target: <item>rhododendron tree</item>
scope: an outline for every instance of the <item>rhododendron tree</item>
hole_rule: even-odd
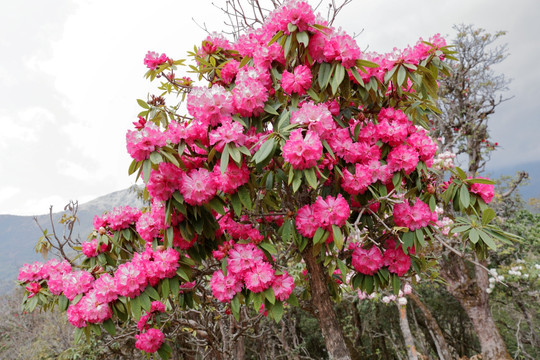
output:
[[[455,231],[463,234],[463,241],[481,254],[494,244],[493,237],[501,237],[499,230],[490,223],[492,211],[486,205],[490,180],[469,178],[458,168],[451,182],[440,185],[433,165],[437,147],[425,129],[429,115],[436,113],[437,79],[448,72],[452,53],[440,35],[388,54],[363,53],[352,36],[327,24],[305,1],[291,1],[270,14],[262,26],[240,36],[233,43],[220,36],[209,36],[191,55],[195,63],[189,66],[199,82],[176,76],[184,61],[149,52],[144,61],[148,68],[146,78],[160,81],[159,94],[138,101],[143,111],[126,136],[128,153],[134,158],[128,172],[142,178],[146,185],[144,195],[151,205],[142,211],[126,208],[115,209],[94,221],[95,234],[83,248],[84,257],[64,267],[54,263],[28,265],[21,269],[19,281],[30,289],[23,305],[28,309],[57,305],[67,311],[70,322],[88,336],[102,327],[112,334],[124,324],[141,322],[135,347],[168,359],[172,350],[167,341],[168,324],[158,313],[203,306],[209,293],[239,321],[242,307],[280,321],[285,308],[309,300],[318,320],[332,360],[351,358],[332,305],[344,292],[360,290],[369,293],[386,287],[398,293],[402,278],[425,272],[431,266],[423,251],[429,242],[438,241],[436,205],[452,206],[464,215]],[[307,275],[296,272],[291,264],[302,264]],[[182,113],[179,101],[186,103],[187,113]],[[152,301],[161,301],[164,307],[154,307]]]

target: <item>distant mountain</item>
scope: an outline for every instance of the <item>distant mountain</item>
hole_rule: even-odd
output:
[[[33,216],[0,215],[0,294],[4,293],[12,288],[18,274],[18,269],[25,263],[44,260],[42,256],[34,250],[35,245],[42,234]],[[92,230],[92,222],[95,215],[100,215],[119,206],[143,207],[143,203],[137,196],[136,192],[130,188],[105,195],[86,203],[79,205],[78,214],[79,224],[74,227],[73,235],[85,241]],[[52,232],[49,214],[36,216],[37,220],[43,229],[48,229],[50,234]],[[53,219],[58,235],[62,237],[63,225],[58,223],[65,211],[53,213]]]

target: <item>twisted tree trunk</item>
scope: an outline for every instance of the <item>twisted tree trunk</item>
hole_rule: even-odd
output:
[[[351,360],[351,356],[347,347],[341,326],[336,316],[327,283],[329,280],[323,265],[319,262],[313,254],[313,250],[312,246],[307,246],[302,255],[306,264],[309,276],[309,282],[311,289],[311,300],[322,334],[324,338],[327,350],[331,360]]]
[[[474,265],[474,277],[470,276],[467,266],[462,258],[452,254],[441,268],[441,274],[447,282],[447,290],[458,300],[470,319],[480,342],[482,355],[483,360],[510,360],[512,359],[500,334],[494,321],[489,305],[489,298],[486,290],[489,284],[487,271],[478,265]]]

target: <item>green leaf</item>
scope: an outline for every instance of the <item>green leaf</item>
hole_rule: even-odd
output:
[[[225,146],[221,155],[220,162],[220,168],[221,174],[224,174],[226,171],[228,166],[229,160],[229,147],[227,143],[227,146]]]
[[[317,190],[318,184],[317,179],[314,168],[310,168],[303,171],[305,177],[309,186],[315,190],[316,188]]]
[[[143,179],[145,183],[148,183],[151,171],[151,161],[149,160],[144,160],[142,168],[143,174]]]
[[[145,101],[141,99],[137,99],[137,103],[140,104],[138,105],[145,109],[150,109],[150,107]]]
[[[225,146],[229,148],[229,153],[232,158],[235,162],[237,164],[241,164],[242,157],[241,153],[233,144],[229,143]]]
[[[309,36],[307,32],[303,31],[301,32],[296,34],[297,40],[300,44],[301,43],[306,47],[308,46],[309,42]]]
[[[461,168],[457,167],[455,168],[457,172],[460,179],[462,180],[466,180],[467,176],[466,174]]]
[[[271,106],[269,105],[271,104],[265,104],[264,109],[266,112],[274,115],[281,115]]]
[[[273,290],[272,287],[270,287],[264,291],[265,298],[272,304],[275,304],[276,298],[275,300],[275,295]]]
[[[287,303],[293,306],[299,306],[299,303],[297,298],[295,294],[293,293],[292,292],[287,300]]]
[[[249,189],[245,186],[243,186],[238,189],[238,195],[242,204],[246,207],[247,210],[251,210],[252,208],[252,204]]]
[[[313,243],[316,244],[325,240],[324,238],[325,236],[323,235],[327,235],[328,237],[328,234],[325,229],[321,228],[318,228],[315,233],[313,239]]]
[[[492,237],[491,238],[488,234],[481,230],[478,230],[478,232],[482,240],[487,246],[493,250],[497,250],[497,246]]]
[[[399,292],[401,286],[401,282],[398,276],[394,274],[392,274],[392,278],[391,280],[394,294],[397,295]]]
[[[69,303],[69,302],[66,296],[62,294],[62,295],[59,296],[58,301],[59,310],[62,312],[67,310]]]
[[[104,328],[111,336],[115,336],[116,332],[116,328],[114,323],[111,319],[107,319],[107,320],[102,323],[104,324],[102,324]]]
[[[140,302],[142,308],[148,312],[150,312],[151,306],[151,301],[149,297],[146,293],[144,293],[144,292],[140,294],[138,298],[139,298]]]
[[[150,297],[155,300],[159,300],[160,298],[159,294],[158,293],[154,287],[150,286],[149,286],[145,289],[144,293],[148,295]]]
[[[460,225],[462,226],[457,226],[452,228],[451,231],[453,233],[462,233],[467,231],[472,227],[469,225]]]
[[[332,70],[332,65],[328,63],[324,62],[320,64],[318,78],[318,82],[321,89],[322,91],[327,86],[330,79],[331,74]]]
[[[169,278],[166,278],[161,281],[161,295],[163,298],[167,298],[169,296],[170,290]]]
[[[272,317],[276,322],[277,323],[281,320],[283,313],[283,303],[280,301],[278,301],[272,306],[269,313],[270,313]]]
[[[425,245],[424,233],[423,233],[422,229],[416,229],[415,233],[419,243],[423,248]]]
[[[234,193],[231,197],[231,203],[233,207],[234,213],[238,216],[240,216],[242,212],[242,204],[240,199],[238,193]]]
[[[258,245],[269,253],[272,254],[277,254],[277,250],[275,246],[273,244],[266,242],[262,242],[258,244]]]
[[[397,86],[402,86],[406,78],[407,72],[405,68],[406,67],[400,66],[398,71],[397,78]]]
[[[468,189],[466,185],[462,185],[460,189],[460,197],[459,199],[462,209],[465,209],[469,207],[470,203],[470,195]]]
[[[136,320],[140,319],[141,315],[141,305],[139,297],[134,297],[136,298],[131,299],[130,303],[131,305],[131,309],[133,316]]]
[[[236,321],[239,321],[240,319],[240,307],[239,296],[237,293],[232,299],[230,305],[231,303],[231,309]]]
[[[492,185],[497,184],[493,181],[488,179],[474,178],[476,179],[465,179],[464,181],[470,184],[476,183],[483,184],[488,184]]]
[[[332,92],[334,94],[336,94],[337,90],[343,81],[345,76],[346,72],[345,68],[340,64],[337,64],[334,73],[331,84]]]
[[[341,250],[343,247],[343,235],[340,228],[336,225],[332,225],[332,230],[334,242],[338,250]]]
[[[275,145],[275,141],[273,137],[270,137],[263,143],[259,149],[254,155],[252,159],[257,164],[264,162],[268,157],[270,157],[274,150]]]
[[[163,343],[159,349],[157,351],[162,360],[168,360],[170,357],[172,353],[172,349],[170,347],[167,343]]]
[[[473,244],[476,244],[478,242],[479,238],[479,234],[475,228],[471,229],[469,233],[469,238]]]
[[[158,152],[154,151],[155,152],[150,153],[150,157],[149,157],[151,162],[156,165],[162,162],[163,162],[163,157]]]
[[[179,277],[175,276],[169,280],[170,290],[172,295],[174,296],[178,296],[180,290],[179,289]]]
[[[494,210],[490,208],[487,208],[483,211],[482,216],[482,223],[483,225],[487,225],[494,217],[495,219],[496,214]]]

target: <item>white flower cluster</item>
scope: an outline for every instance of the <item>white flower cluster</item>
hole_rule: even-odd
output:
[[[436,170],[446,170],[454,168],[454,160],[456,156],[457,155],[449,151],[444,151],[444,152],[437,154],[437,155],[434,159],[433,164],[433,168]]]
[[[392,301],[397,301],[398,304],[403,306],[407,304],[407,300],[405,296],[412,293],[412,288],[410,284],[404,284],[403,290],[399,290],[398,296],[392,294],[392,295],[383,296],[381,299],[382,302],[386,304],[390,303]],[[378,294],[374,292],[369,295],[362,291],[358,290],[358,296],[360,300],[368,299],[371,300],[377,297]]]

